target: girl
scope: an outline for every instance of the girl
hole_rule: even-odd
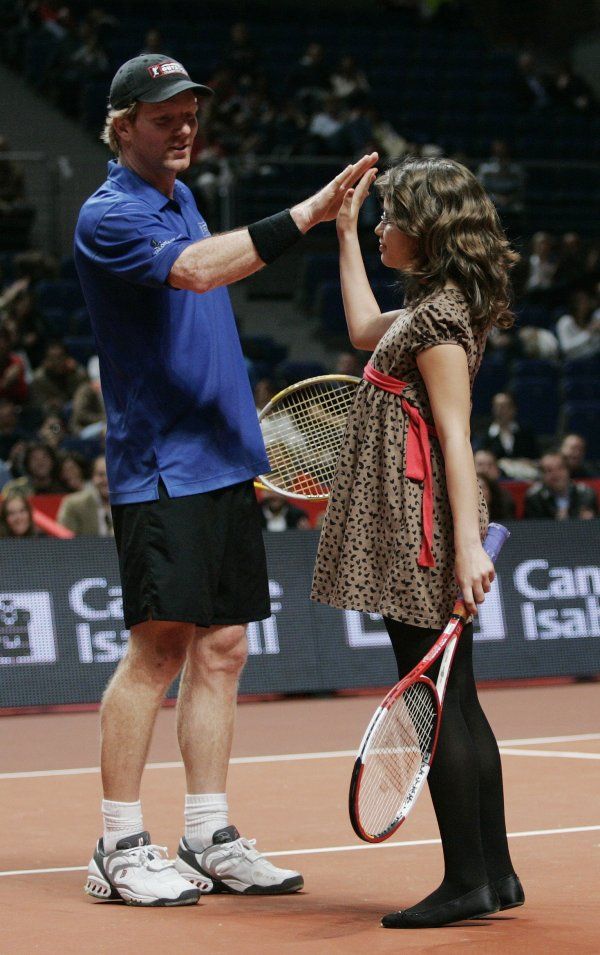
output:
[[[510,326],[508,271],[518,257],[509,248],[492,203],[467,167],[446,159],[408,160],[390,169],[376,181],[385,211],[376,229],[383,265],[403,272],[406,309],[381,314],[368,282],[357,236],[357,217],[377,173],[371,169],[346,196],[337,218],[342,290],[350,340],[356,348],[372,351],[347,427],[346,438],[321,535],[312,591],[313,599],[341,608],[382,613],[402,678],[422,657],[448,621],[459,586],[470,614],[475,614],[494,580],[494,569],[481,544],[489,518],[477,483],[470,444],[470,395],[491,326]],[[428,779],[443,845],[445,873],[441,886],[416,905],[384,917],[382,925],[391,928],[433,927],[522,904],[524,896],[510,860],[505,827],[500,759],[497,744],[477,698],[472,665],[472,624],[463,632],[448,685],[436,758]]]

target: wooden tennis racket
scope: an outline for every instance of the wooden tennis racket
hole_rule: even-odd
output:
[[[392,688],[375,712],[364,735],[352,773],[349,795],[349,810],[351,823],[356,834],[365,841],[377,844],[390,837],[404,821],[417,800],[434,759],[442,715],[443,700],[452,663],[460,636],[469,616],[463,601],[459,597],[447,625],[432,647],[414,669]],[[494,563],[510,533],[504,526],[491,523],[483,546]],[[443,652],[436,685],[426,673]]]
[[[287,387],[273,397],[258,415],[271,468],[268,474],[259,475],[258,484],[291,498],[306,500],[324,500],[328,498],[345,432],[347,418],[361,379],[352,376],[332,374],[310,378]]]

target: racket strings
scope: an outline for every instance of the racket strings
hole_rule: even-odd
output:
[[[364,767],[360,782],[358,811],[362,828],[372,836],[379,836],[394,826],[398,820],[401,809],[425,760],[429,757],[435,731],[437,712],[437,705],[431,690],[426,684],[418,682],[408,687],[392,705],[375,728],[363,758]]]
[[[353,402],[357,383],[329,381],[314,383],[298,389],[283,397],[261,421],[263,433],[271,470],[265,477],[271,484],[283,490],[307,496],[322,496],[329,493],[345,431],[348,413]]]

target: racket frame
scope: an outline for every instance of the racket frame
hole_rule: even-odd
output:
[[[306,379],[286,387],[273,396],[259,413],[259,423],[270,416],[271,411],[280,404],[291,394],[305,388],[327,382],[349,383],[358,386],[363,379],[354,376],[339,374],[327,374]],[[254,481],[255,486],[262,489],[269,489],[285,497],[302,501],[310,500],[317,501],[327,501],[329,496],[328,492],[313,494],[300,493],[281,488],[269,480],[268,474],[262,474]]]
[[[375,712],[364,734],[353,769],[349,793],[349,815],[354,832],[363,840],[370,843],[381,843],[394,834],[410,813],[427,778],[436,750],[441,723],[442,707],[449,675],[460,636],[469,616],[463,601],[458,599],[448,623],[434,644],[415,667],[389,691]],[[425,683],[430,690],[436,705],[435,728],[429,752],[422,754],[422,762],[404,799],[394,819],[386,829],[377,834],[368,833],[363,827],[356,809],[369,743],[381,721],[385,718],[392,706],[407,689],[417,683]],[[443,653],[436,684],[424,674]]]

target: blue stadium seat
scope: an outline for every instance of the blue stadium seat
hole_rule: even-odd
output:
[[[563,426],[566,433],[574,432],[581,435],[586,439],[587,445],[588,457],[593,460],[600,460],[600,429],[598,425],[600,418],[600,400],[584,401],[570,401],[565,403],[564,408]]]
[[[36,287],[36,293],[39,306],[43,311],[52,308],[60,308],[69,313],[85,305],[85,303],[79,282],[65,279],[40,282]]]
[[[291,384],[305,379],[327,374],[329,370],[320,362],[311,361],[287,361],[277,368],[278,376]]]
[[[550,310],[545,306],[541,305],[523,304],[516,309],[517,320],[520,327],[530,326],[546,328],[550,328],[552,324],[552,315]]]
[[[518,406],[518,418],[521,423],[534,429],[536,433],[543,435],[552,435],[556,434],[560,407],[557,383],[545,377],[537,378],[522,378],[512,383],[511,389]]]
[[[284,360],[287,354],[287,347],[275,341],[275,339],[269,336],[243,336],[241,339],[242,349],[245,356],[255,362],[266,362],[270,365],[275,365]]]
[[[516,380],[527,377],[544,378],[554,381],[558,379],[560,372],[560,365],[555,363],[539,359],[525,358],[514,360],[511,367],[511,377]]]
[[[494,395],[506,387],[508,375],[507,369],[502,356],[493,355],[484,357],[475,381],[473,392],[473,415],[489,415],[491,402]]]
[[[79,336],[92,334],[92,329],[90,316],[86,306],[75,310],[70,317],[70,328],[73,335]]]
[[[51,339],[61,339],[71,331],[70,315],[68,311],[59,307],[49,307],[41,309],[42,320],[48,334]]]
[[[321,329],[326,336],[339,336],[346,332],[347,328],[339,281],[333,282],[323,282],[319,289],[317,297],[317,312]]]
[[[569,360],[564,361],[563,370],[565,377],[572,378],[596,378],[597,381],[600,377],[600,353],[591,357]]]
[[[64,337],[64,344],[69,354],[85,367],[89,359],[98,352],[95,339],[92,335],[69,335]]]
[[[66,280],[78,282],[78,275],[76,270],[74,258],[70,256],[62,259],[60,264],[59,273],[59,277]]]

